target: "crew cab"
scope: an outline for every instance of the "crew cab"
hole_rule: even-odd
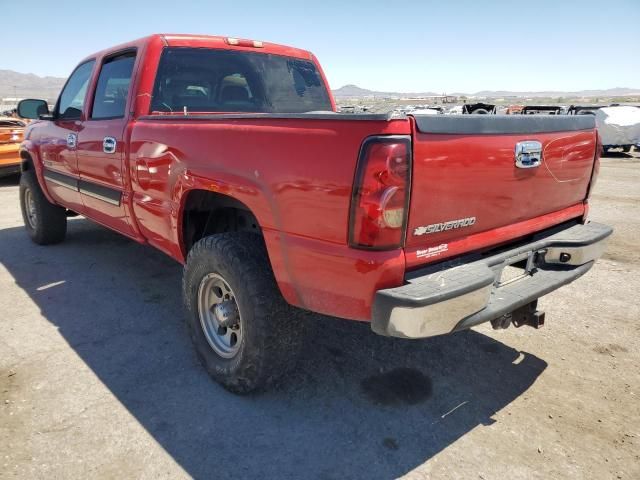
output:
[[[421,338],[450,333],[489,321],[497,328],[522,324],[541,326],[545,316],[536,307],[536,299],[585,274],[602,253],[611,227],[587,221],[588,199],[598,171],[599,147],[593,116],[550,116],[339,114],[319,62],[309,51],[257,41],[223,37],[186,35],[153,35],[91,55],[81,61],[69,78],[51,112],[45,101],[29,99],[18,105],[21,116],[37,119],[28,126],[21,148],[22,170],[20,201],[27,232],[38,245],[63,241],[69,216],[77,213],[134,240],[157,248],[184,265],[183,291],[187,321],[196,351],[210,375],[232,392],[243,393],[264,388],[286,371],[300,345],[306,319],[303,310],[369,323],[377,334],[406,338]]]

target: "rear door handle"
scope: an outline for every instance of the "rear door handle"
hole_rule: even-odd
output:
[[[103,144],[103,152],[105,153],[112,154],[116,152],[117,145],[117,141],[114,137],[108,136],[104,137]]]

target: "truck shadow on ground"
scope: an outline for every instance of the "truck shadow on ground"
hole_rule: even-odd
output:
[[[404,341],[376,336],[363,324],[313,316],[308,319],[310,336],[298,366],[282,386],[261,395],[236,398],[211,381],[198,363],[183,323],[180,287],[182,267],[155,250],[136,244],[81,218],[70,221],[68,239],[61,245],[40,248],[29,241],[21,227],[0,230],[0,261],[75,351],[146,430],[186,472],[196,478],[391,478],[406,474],[479,425],[490,425],[492,416],[527,390],[546,367],[546,362],[473,331],[422,341]]]
[[[635,158],[631,153],[618,150],[616,151],[609,151],[603,154],[601,158],[608,159],[606,158],[625,159],[631,159]],[[636,148],[636,152],[638,151]]]
[[[12,175],[4,176],[0,177],[0,187],[4,187],[15,186],[19,185],[20,178],[20,174],[16,174]]]

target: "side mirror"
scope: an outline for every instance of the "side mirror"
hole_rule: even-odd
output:
[[[42,117],[49,117],[49,108],[47,102],[43,100],[37,99],[24,99],[19,102],[17,106],[17,112],[18,116],[22,118],[33,119],[38,119]]]

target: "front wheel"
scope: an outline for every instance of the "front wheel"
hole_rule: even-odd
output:
[[[262,238],[252,233],[230,232],[207,237],[196,243],[190,252],[184,269],[183,284],[183,293],[187,314],[187,322],[192,340],[201,362],[211,376],[228,390],[242,394],[265,389],[284,374],[294,364],[301,342],[301,325],[294,309],[286,304],[278,289],[270,267]]]
[[[66,235],[67,225],[66,213],[65,209],[49,202],[42,191],[33,170],[27,170],[21,174],[19,192],[21,210],[26,230],[30,238],[36,243],[41,245],[54,244],[63,241]]]

